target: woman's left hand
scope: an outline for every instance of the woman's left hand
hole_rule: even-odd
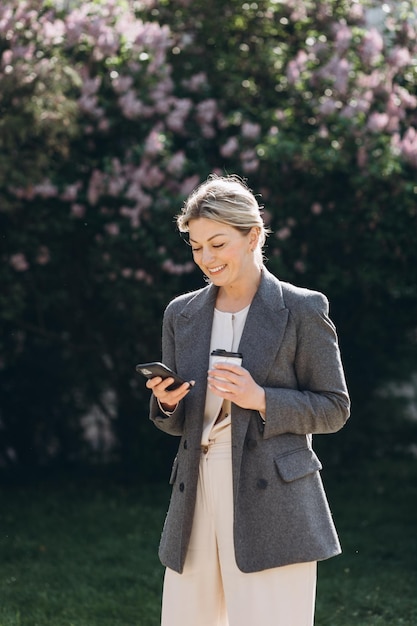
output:
[[[265,400],[265,392],[263,388],[255,382],[249,372],[242,367],[234,364],[218,362],[208,371],[208,387],[215,395],[231,401],[242,408],[254,410],[264,413],[266,409]]]

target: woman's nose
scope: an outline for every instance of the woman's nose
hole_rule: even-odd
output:
[[[202,254],[202,259],[204,264],[211,262],[214,257],[212,251],[209,249],[203,249]]]

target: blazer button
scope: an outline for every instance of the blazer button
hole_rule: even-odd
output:
[[[268,485],[268,481],[265,479],[261,478],[257,480],[257,487],[260,489],[266,489]]]
[[[254,450],[257,446],[257,441],[254,439],[247,439],[246,444],[248,449],[250,450]]]
[[[179,485],[179,488],[180,492],[183,492],[185,488],[185,486],[183,482],[182,481]]]

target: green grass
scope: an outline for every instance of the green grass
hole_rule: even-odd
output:
[[[158,626],[163,570],[157,558],[157,548],[169,495],[168,487],[163,485],[140,488],[97,479],[35,481],[26,486],[10,485],[0,489],[0,626]],[[398,460],[369,465],[365,469],[347,472],[337,469],[324,476],[329,497],[344,549],[343,555],[320,564],[316,618],[316,626],[373,626],[386,625],[417,626],[417,462]]]
[[[386,462],[378,462],[361,469],[330,480],[328,491],[343,547],[343,555],[320,564],[316,618],[316,626],[374,626],[379,625],[417,626],[417,462],[413,460],[399,460]]]
[[[53,626],[157,626],[159,619],[160,592],[163,572],[157,557],[157,549],[168,493],[166,488],[155,489],[153,494],[136,488],[125,488],[115,485],[104,486],[96,481],[40,484],[27,488],[10,487],[1,493],[0,531],[0,626]]]

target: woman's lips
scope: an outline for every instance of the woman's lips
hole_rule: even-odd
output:
[[[223,270],[226,266],[225,264],[223,265],[217,266],[213,268],[209,268],[208,270],[210,274],[217,274]]]

